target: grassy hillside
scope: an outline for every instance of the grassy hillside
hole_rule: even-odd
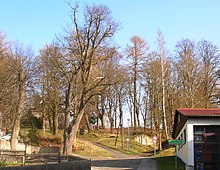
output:
[[[83,136],[79,136],[78,139],[81,139],[95,143],[97,143],[122,152],[124,153],[131,154],[139,154],[144,152],[148,152],[153,150],[153,147],[151,146],[147,146],[140,144],[134,140],[135,135],[131,137],[131,142],[129,145],[127,141],[126,142],[126,137],[123,138],[120,134],[117,139],[117,135],[112,135],[107,132],[101,131],[95,131],[97,132],[88,133]],[[130,145],[130,150],[129,148]]]

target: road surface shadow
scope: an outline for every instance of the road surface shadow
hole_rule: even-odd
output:
[[[153,159],[149,158],[131,158],[129,159],[123,159],[107,160],[93,160],[92,162],[92,166],[94,170],[103,170],[108,169],[110,170],[111,168],[115,170],[117,167],[117,169],[130,170],[137,170],[138,168],[141,164],[143,160],[148,161],[154,161]],[[152,167],[146,167],[146,169],[150,169]]]

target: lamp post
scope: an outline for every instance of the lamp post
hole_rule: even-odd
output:
[[[127,119],[128,123],[128,136],[127,141],[128,151],[130,151],[130,134],[129,123],[130,119]]]
[[[101,80],[105,78],[101,76],[99,76],[95,78],[94,81],[97,80]]]
[[[154,149],[154,156],[156,156],[156,149],[157,137],[155,134],[153,137]]]
[[[162,150],[162,141],[161,136],[162,138],[161,134],[161,131],[159,131],[159,150]]]
[[[43,100],[42,100],[38,103],[43,106],[42,117],[42,122],[43,120],[42,125],[43,134],[45,137],[46,124],[45,120],[46,122],[45,117],[45,104]]]

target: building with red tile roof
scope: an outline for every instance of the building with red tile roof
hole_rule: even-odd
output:
[[[176,152],[177,156],[183,160],[186,164],[191,166],[195,168],[214,169],[220,169],[220,108],[211,108],[207,109],[199,108],[178,108],[175,113],[173,131],[172,136],[174,139],[178,139],[183,140],[183,144],[178,146]]]

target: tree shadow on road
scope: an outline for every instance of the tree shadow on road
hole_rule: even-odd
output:
[[[108,160],[96,160],[92,161],[92,166],[95,167],[95,170],[101,169],[100,170],[110,169],[108,170],[112,169],[111,168],[115,170],[116,168],[126,170],[137,170],[140,165],[142,161],[143,160],[147,158],[132,158],[134,159],[124,159]],[[151,167],[146,167],[147,169]],[[149,158],[147,159],[151,160],[153,159],[149,159]]]

